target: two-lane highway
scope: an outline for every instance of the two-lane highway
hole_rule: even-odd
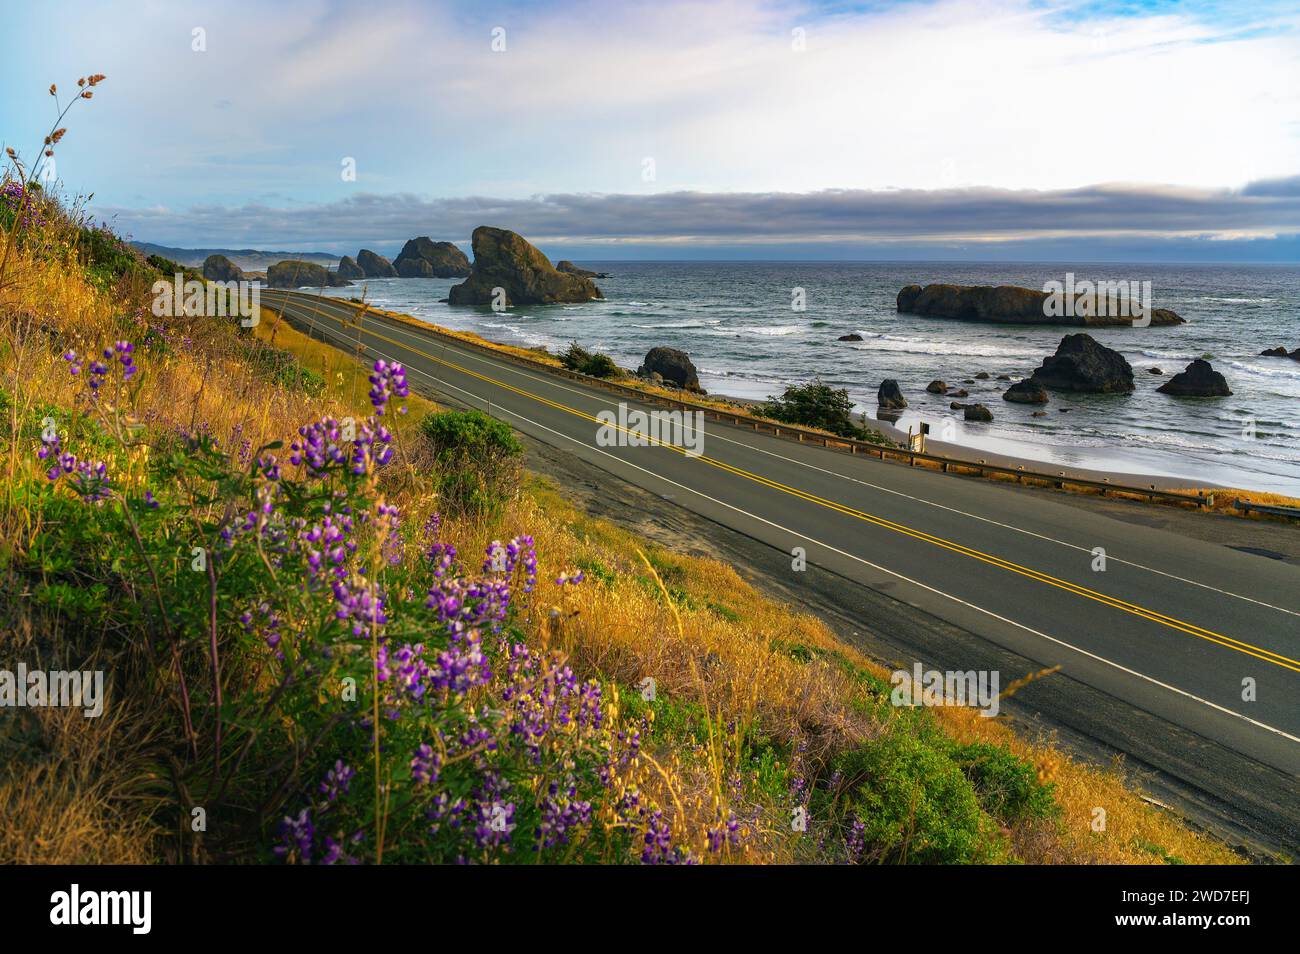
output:
[[[709,420],[700,456],[678,446],[608,446],[597,440],[602,412],[617,411],[620,402],[647,411],[663,409],[520,364],[412,325],[369,313],[357,324],[358,307],[350,302],[299,293],[262,291],[263,304],[343,349],[364,345],[369,358],[390,358],[406,364],[412,382],[490,411],[519,430],[708,518],[789,553],[801,546],[810,561],[1047,666],[1060,664],[1070,676],[1293,778],[1300,768],[1300,567],[1129,523],[997,485],[848,455]],[[1003,685],[1024,673],[1004,673]]]

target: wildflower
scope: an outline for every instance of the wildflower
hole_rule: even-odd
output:
[[[80,461],[76,456],[70,453],[61,453],[54,464],[47,472],[47,479],[54,481],[65,475],[69,477],[69,484],[82,500],[87,503],[99,503],[111,496],[111,484],[107,475],[106,466],[103,462]]]
[[[435,752],[431,746],[426,743],[422,743],[410,763],[413,781],[426,784],[437,782],[440,776],[442,761],[441,756]]]
[[[386,614],[384,600],[377,587],[361,581],[358,585],[353,586],[343,579],[336,579],[333,584],[333,590],[336,602],[336,618],[342,621],[352,620],[352,635],[360,636],[368,632],[372,626],[378,628],[387,624],[388,618]]]
[[[356,772],[341,760],[337,760],[334,766],[327,773],[325,778],[321,783],[319,789],[329,802],[335,802],[340,796],[348,794],[350,783]]]
[[[380,358],[373,366],[373,372],[368,376],[372,386],[369,395],[377,416],[383,415],[388,402],[394,395],[402,399],[410,394],[406,380],[404,367],[398,362],[389,363]]]
[[[342,430],[340,422],[331,417],[325,417],[318,421],[299,428],[300,439],[291,444],[290,463],[305,467],[309,476],[315,478],[323,477],[333,468],[345,463],[347,456],[342,446]]]
[[[311,863],[314,834],[314,828],[309,808],[305,808],[296,816],[285,816],[280,823],[278,832],[279,844],[273,847],[273,853],[286,861],[299,860],[304,863]]]

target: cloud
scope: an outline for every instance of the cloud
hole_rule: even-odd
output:
[[[288,0],[275,4],[154,1],[139,16],[123,17],[108,4],[58,2],[73,24],[53,47],[36,44],[0,61],[7,134],[38,142],[46,124],[44,87],[93,66],[110,75],[90,109],[78,109],[58,161],[69,186],[117,206],[272,203],[275,194],[306,204],[330,202],[359,192],[526,198],[541,193],[814,192],[829,190],[941,189],[961,185],[1020,190],[1078,189],[1097,182],[1158,182],[1213,189],[1287,175],[1300,167],[1300,59],[1294,10],[1229,4],[1161,5],[1126,16],[1111,12],[1121,6],[1058,0],[932,0],[864,5],[777,0],[525,3],[376,0],[363,14],[339,0]],[[40,35],[44,4],[17,9],[13,35]],[[356,158],[357,181],[340,181],[342,158]],[[207,29],[206,52],[190,49],[195,24]],[[505,29],[506,49],[493,53],[491,30]],[[656,179],[642,179],[643,159],[655,159]]]
[[[649,194],[548,194],[525,199],[481,197],[429,198],[406,194],[365,194],[325,203],[133,209],[101,207],[94,211],[140,239],[163,243],[221,247],[283,247],[354,252],[359,246],[387,250],[418,234],[466,243],[475,226],[486,224],[510,228],[539,243],[619,246],[726,245],[791,245],[842,242],[871,243],[999,243],[1062,238],[1179,238],[1256,239],[1300,232],[1300,177],[1254,183],[1240,190],[1109,184],[1069,190],[1010,190],[983,188],[932,190],[825,190],[807,193],[672,192]]]

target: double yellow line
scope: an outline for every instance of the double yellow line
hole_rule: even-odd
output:
[[[1295,672],[1300,672],[1300,661],[1184,621],[948,540],[784,484],[705,455],[698,455],[697,460],[767,487],[857,519],[937,546],[1151,621]],[[528,391],[422,351],[410,344],[390,338],[368,327],[366,333],[431,361],[550,407],[601,425],[613,427],[628,434],[645,435]],[[684,448],[656,441],[660,446],[688,457]]]

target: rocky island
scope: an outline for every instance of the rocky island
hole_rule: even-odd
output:
[[[489,305],[493,303],[494,289],[503,288],[507,305],[583,302],[603,298],[602,293],[589,278],[559,272],[539,250],[513,231],[485,226],[474,229],[472,237],[474,260],[472,269],[466,281],[451,288],[448,301],[452,305]]]
[[[392,263],[397,275],[404,278],[446,278],[465,277],[471,274],[471,265],[464,253],[452,242],[435,242],[427,237],[419,237],[407,241],[396,259]]]
[[[1089,327],[1124,326],[1133,324],[1133,317],[1112,314],[1081,314],[1082,308],[1069,309],[1073,314],[1053,314],[1048,301],[1053,293],[1016,286],[967,286],[951,284],[931,284],[923,287],[915,284],[904,287],[898,294],[896,301],[898,312],[934,317],[994,323],[1085,326]],[[1185,320],[1169,309],[1152,308],[1151,326],[1165,326],[1183,324]],[[1099,293],[1098,302],[1106,301],[1106,296]],[[1075,301],[1079,302],[1084,296],[1076,294]]]
[[[318,264],[295,260],[284,260],[267,268],[267,285],[272,288],[289,289],[304,287],[341,287],[351,285],[350,281]]]

